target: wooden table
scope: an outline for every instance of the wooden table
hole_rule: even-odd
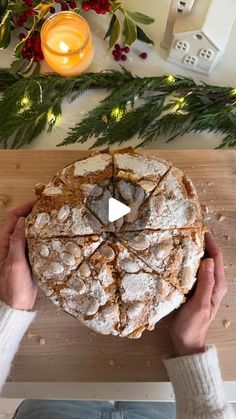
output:
[[[171,353],[171,348],[166,319],[160,322],[153,332],[145,332],[140,340],[132,340],[106,336],[99,336],[83,326],[76,320],[56,307],[39,292],[36,305],[39,314],[24,339],[14,362],[9,381],[16,382],[114,382],[134,382],[138,383],[167,381],[167,377],[161,358]],[[236,380],[235,350],[236,346],[236,318],[235,314],[236,300],[236,151],[205,151],[193,150],[183,151],[152,151],[157,156],[171,160],[176,166],[183,168],[192,179],[197,189],[201,203],[207,207],[206,221],[220,243],[224,253],[229,292],[208,334],[208,341],[218,346],[224,380]],[[9,205],[0,207],[0,220],[1,226],[8,211],[31,198],[34,185],[39,182],[48,182],[58,169],[80,157],[89,153],[85,151],[34,151],[0,151],[0,195],[7,195],[10,199]],[[224,319],[231,320],[230,327],[226,329],[222,323]]]

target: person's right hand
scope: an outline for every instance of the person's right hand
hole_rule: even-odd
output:
[[[223,255],[210,233],[206,233],[205,239],[207,258],[202,261],[198,273],[198,280],[196,290],[192,298],[187,301],[176,313],[173,317],[169,329],[174,349],[174,356],[180,356],[189,355],[205,351],[205,340],[208,329],[215,317],[222,300],[227,292],[227,285],[224,270]]]
[[[31,212],[32,208],[36,201],[34,200],[10,212],[6,220],[5,224],[0,232],[0,300],[1,300],[13,308],[23,310],[31,310],[35,302],[37,291],[37,285],[32,279],[31,271],[26,256],[25,222],[25,217]]]

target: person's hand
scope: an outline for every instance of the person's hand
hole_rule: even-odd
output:
[[[198,273],[198,280],[196,289],[194,294],[176,313],[173,317],[169,329],[175,353],[175,356],[191,355],[195,353],[204,352],[205,348],[205,339],[209,327],[216,315],[222,300],[227,292],[227,286],[224,271],[223,255],[210,233],[206,233],[205,237],[206,251],[207,258],[202,261]]]
[[[35,200],[16,209],[9,213],[4,226],[0,234],[0,300],[1,300],[13,308],[23,310],[31,310],[35,302],[37,291],[37,286],[32,279],[31,272],[26,256],[25,222],[25,217],[30,213],[35,202]]]

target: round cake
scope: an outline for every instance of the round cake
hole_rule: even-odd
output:
[[[116,335],[121,337],[138,338],[145,329],[152,331],[159,320],[184,303],[186,294],[192,289],[203,250],[204,233],[200,204],[193,184],[183,171],[175,167],[169,162],[150,155],[140,154],[131,149],[114,151],[104,151],[79,160],[65,167],[46,185],[36,185],[36,193],[39,198],[26,222],[26,233],[31,264],[34,274],[46,296],[67,312],[98,333]],[[112,222],[108,220],[108,203],[111,197],[130,207],[130,213]]]

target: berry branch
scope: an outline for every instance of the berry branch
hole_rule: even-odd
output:
[[[99,15],[109,14],[111,18],[108,30],[105,35],[105,39],[109,41],[109,49],[112,49],[119,39],[122,38],[123,49],[127,48],[137,39],[147,43],[154,43],[137,24],[141,24],[147,25],[153,23],[154,19],[138,12],[132,12],[123,7],[122,3],[115,0],[46,0],[42,1],[38,0],[22,0],[12,1],[2,0],[5,2],[0,10],[0,49],[7,49],[10,43],[12,30],[17,34],[19,40],[14,50],[14,55],[15,59],[11,67],[12,72],[26,74],[34,69],[34,73],[38,73],[40,69],[40,63],[44,58],[41,46],[40,36],[40,32],[43,22],[51,15],[59,11],[65,11],[72,10],[77,13],[86,12],[94,12]],[[114,59],[125,61],[127,52],[124,50],[120,57],[114,55]],[[122,29],[122,23],[119,17],[122,13],[124,17],[124,23]]]

